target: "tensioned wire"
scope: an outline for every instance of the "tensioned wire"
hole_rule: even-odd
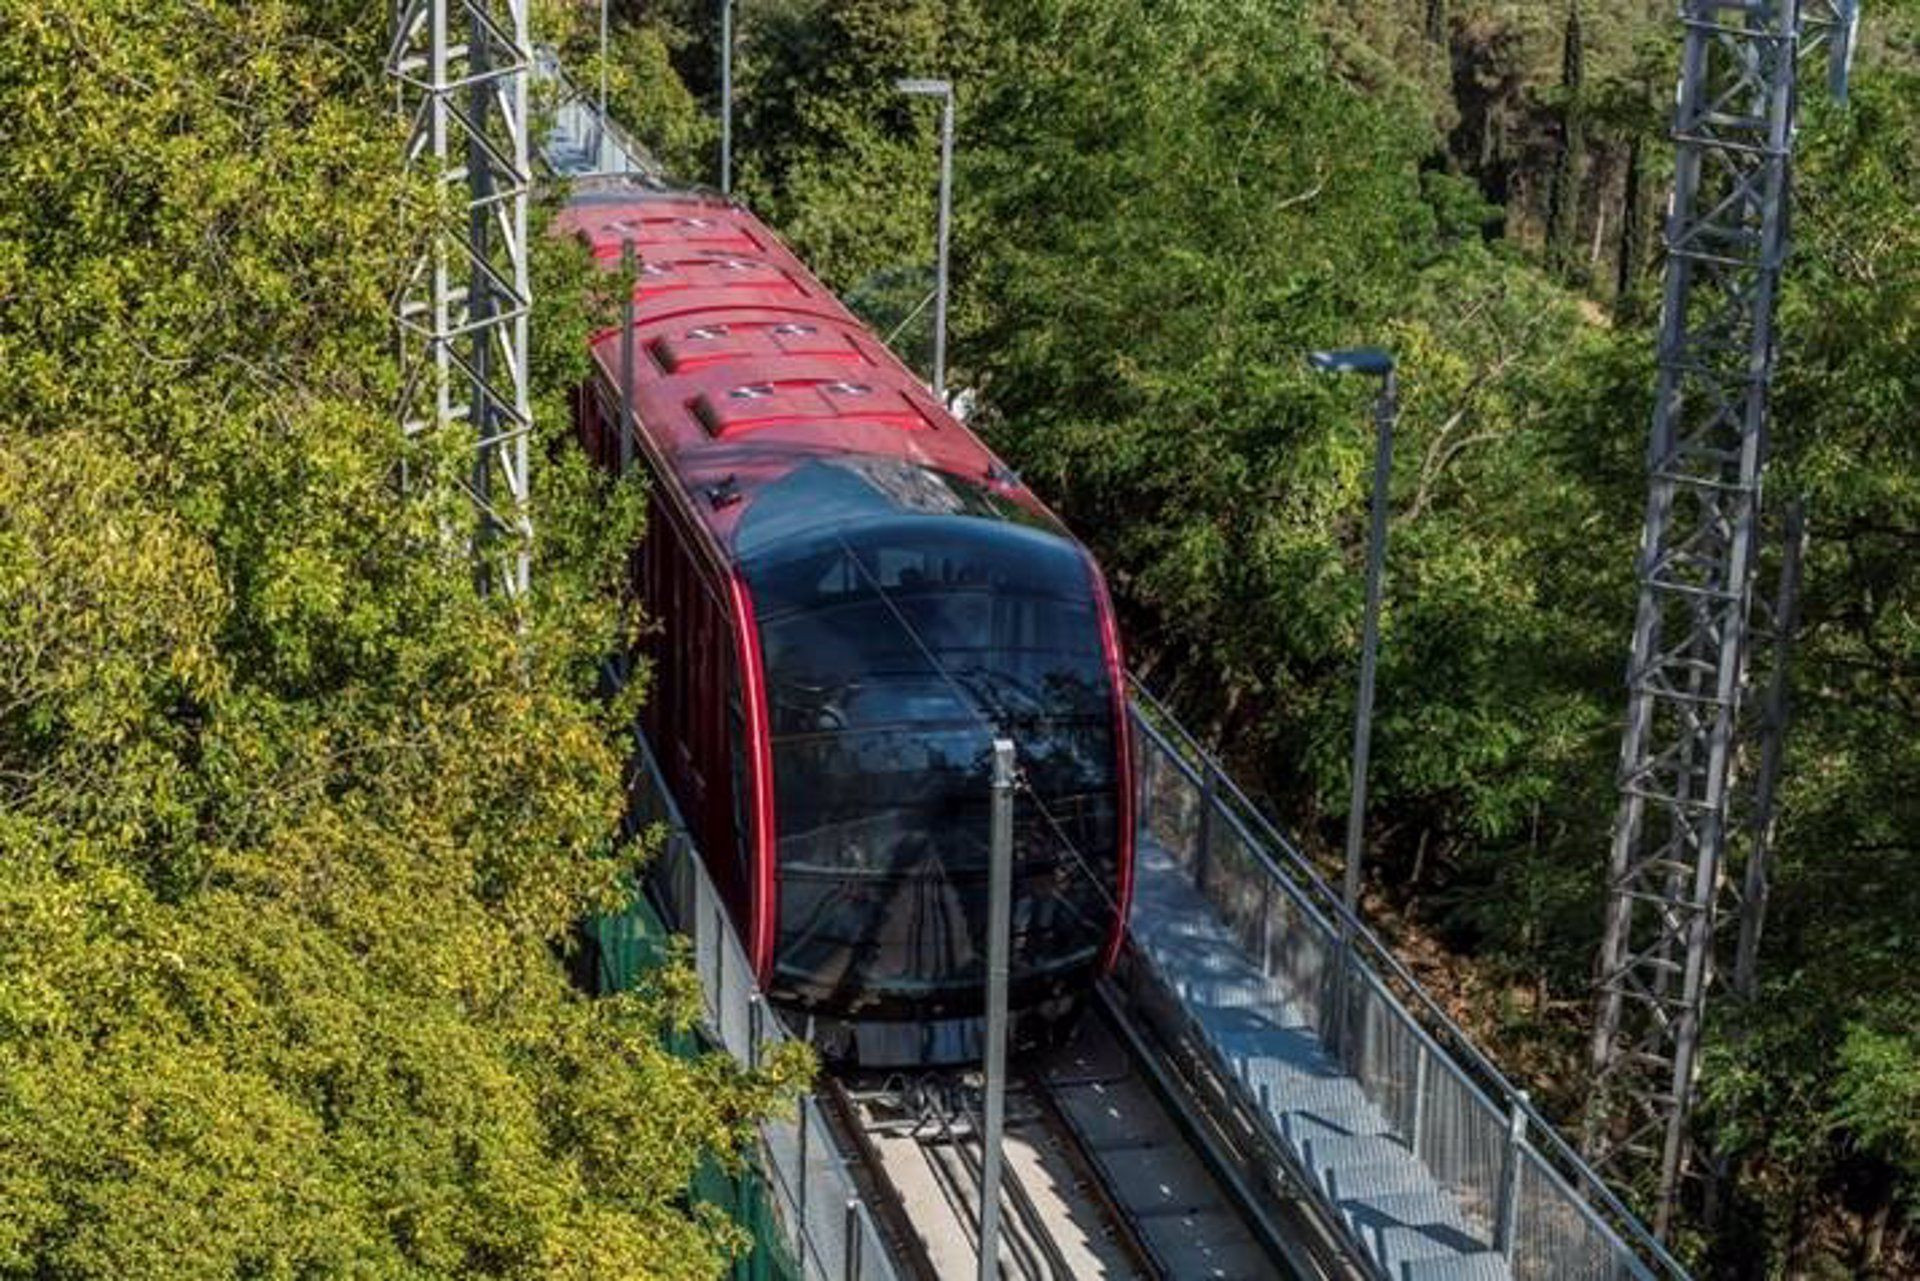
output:
[[[929,667],[955,695],[970,717],[993,737],[1010,737],[977,697],[942,663],[917,627],[910,621],[858,552],[843,536],[835,541]],[[1105,906],[1120,918],[1122,908],[1104,880],[1036,789],[1016,757],[1015,788],[1027,797],[1068,856]],[[833,898],[818,907],[811,921],[800,931],[804,940],[825,924],[825,915]],[[934,851],[933,862],[943,880],[952,883],[944,860]],[[917,937],[922,919],[916,915],[911,929]],[[1131,786],[1131,780],[1119,780],[1119,786]]]
[[[932,670],[956,695],[976,721],[994,737],[1012,738],[980,703],[979,699],[958,680],[939,659],[920,632],[905,615],[856,550],[841,536],[836,536],[837,542]],[[1119,917],[1121,905],[1034,787],[1018,757],[1016,740],[1015,787],[1028,798],[1074,862],[1105,903]],[[1117,786],[1132,786],[1131,779],[1118,779]],[[1126,733],[1125,726],[1116,728],[1117,733]]]

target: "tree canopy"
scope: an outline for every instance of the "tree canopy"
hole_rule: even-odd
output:
[[[556,959],[571,923],[616,899],[637,854],[610,849],[625,708],[591,697],[596,661],[634,627],[610,587],[639,524],[632,493],[607,493],[559,439],[595,292],[562,246],[543,246],[539,591],[522,617],[476,596],[442,496],[396,501],[386,303],[405,251],[390,229],[409,199],[379,76],[379,18],[338,2],[0,4],[0,707],[0,1275],[713,1275],[735,1234],[685,1195],[696,1163],[731,1150],[781,1082],[663,1053],[659,1031],[691,1017],[683,977],[603,1004],[572,996]],[[951,76],[960,96],[955,376],[976,423],[1099,552],[1116,586],[1134,659],[1322,855],[1343,816],[1370,452],[1362,385],[1314,376],[1308,348],[1382,341],[1400,353],[1407,399],[1398,448],[1366,908],[1549,1105],[1571,1117],[1581,1101],[1651,408],[1656,243],[1676,42],[1670,4],[1439,0],[743,0],[738,68],[737,190],[911,357],[925,350],[937,122],[890,87],[899,75]],[[1733,1204],[1690,1223],[1685,1250],[1720,1275],[1905,1275],[1920,1184],[1919,786],[1920,462],[1910,425],[1920,379],[1920,3],[1874,0],[1849,108],[1806,103],[1768,500],[1805,499],[1813,533],[1776,885],[1754,1004],[1715,1006],[1702,1132],[1741,1174]],[[713,175],[713,7],[699,0],[618,0],[609,82],[621,115],[685,178]],[[551,2],[570,54],[591,59],[590,5]]]
[[[562,245],[543,246],[539,370],[544,390],[538,593],[522,612],[475,595],[456,494],[399,496],[388,302],[409,246],[394,235],[409,201],[382,71],[384,12],[362,5],[0,2],[0,493],[0,1277],[708,1277],[739,1244],[739,1230],[688,1196],[702,1160],[729,1160],[781,1088],[780,1074],[747,1077],[723,1057],[676,1059],[664,1044],[698,1009],[679,970],[639,993],[594,1003],[569,989],[562,960],[573,923],[622,899],[640,851],[611,846],[623,798],[622,709],[594,697],[595,664],[631,627],[612,591],[638,526],[633,495],[604,493],[564,438],[563,391],[583,372],[587,271]]]
[[[951,75],[960,98],[955,375],[979,425],[1100,554],[1118,588],[1133,659],[1322,852],[1333,849],[1344,809],[1370,455],[1362,386],[1317,379],[1301,359],[1310,347],[1381,341],[1400,353],[1406,401],[1398,449],[1370,840],[1369,908],[1562,1115],[1579,1114],[1617,759],[1652,382],[1654,235],[1671,148],[1664,137],[1679,44],[1670,6],[1407,1],[1372,6],[1184,0],[925,0],[880,4],[772,0],[741,6],[740,191],[888,330],[900,296],[872,286],[931,259],[934,121],[888,90],[896,75]],[[1912,726],[1911,497],[1916,295],[1916,5],[1871,4],[1850,109],[1806,98],[1769,501],[1807,500],[1814,548],[1762,1001],[1717,1006],[1706,1134],[1744,1169],[1740,1202],[1686,1248],[1724,1268],[1900,1269],[1890,1227],[1920,1191],[1908,1110],[1916,1064]],[[710,49],[682,70],[700,84]]]

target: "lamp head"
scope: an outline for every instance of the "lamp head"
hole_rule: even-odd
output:
[[[941,79],[929,79],[907,78],[897,80],[895,86],[900,92],[915,96],[938,97],[948,97],[952,95],[952,85],[950,81]]]
[[[1392,375],[1395,369],[1395,359],[1391,353],[1381,348],[1366,347],[1311,352],[1309,362],[1315,370],[1326,373],[1359,373],[1382,378]]]

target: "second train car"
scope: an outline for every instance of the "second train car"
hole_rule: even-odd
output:
[[[1036,497],[747,210],[718,197],[605,178],[577,185],[561,223],[612,270],[629,244],[638,263],[632,320],[594,337],[593,374],[576,403],[580,439],[602,467],[649,470],[649,529],[636,557],[637,590],[656,627],[644,646],[654,672],[644,726],[771,1002],[832,1061],[871,1067],[940,1066],[979,1058],[984,1006],[991,739],[1013,738],[1024,784],[1016,800],[1011,1006],[1017,1043],[1040,1039],[1072,1018],[1121,945],[1132,882],[1134,827],[1124,666],[1107,589],[1097,563]]]

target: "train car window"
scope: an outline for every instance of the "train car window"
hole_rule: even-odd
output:
[[[1032,788],[1017,808],[1016,972],[1085,961],[1102,943],[1110,917],[1118,834],[1111,696],[1089,570],[1077,547],[1051,534],[1001,522],[957,516],[912,518],[834,531],[750,563],[770,691],[781,890],[777,965],[781,981],[823,999],[869,988],[974,997],[984,964],[972,942],[984,936],[990,742],[1000,732],[1015,738]]]
[[[749,763],[746,748],[746,732],[740,678],[737,664],[728,663],[730,678],[726,717],[730,762],[730,782],[735,864],[740,886],[751,885],[752,813],[748,800],[752,783],[748,775]]]

